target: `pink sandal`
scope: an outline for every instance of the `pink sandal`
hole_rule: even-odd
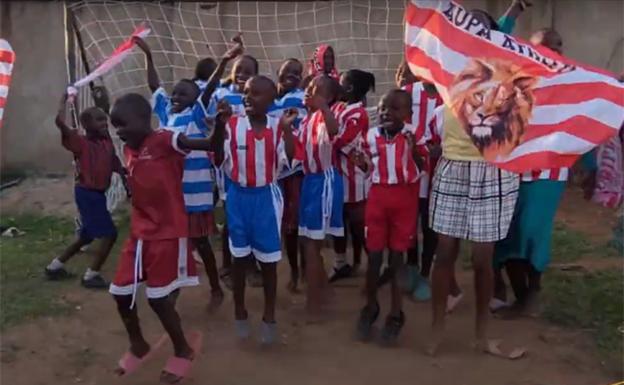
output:
[[[123,377],[131,374],[135,372],[157,352],[161,346],[165,343],[168,337],[164,333],[155,344],[150,347],[150,351],[146,355],[141,358],[135,356],[132,352],[128,351],[124,354],[118,362],[118,368],[124,371],[119,377]]]
[[[171,374],[177,377],[177,379],[171,383],[177,383],[186,378],[199,354],[202,346],[203,338],[203,334],[198,331],[192,333],[189,343],[194,352],[194,356],[192,360],[173,356],[168,359],[162,374],[166,373]]]

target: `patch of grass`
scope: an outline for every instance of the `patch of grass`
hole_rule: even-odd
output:
[[[542,316],[550,321],[564,326],[584,329],[589,331],[594,337],[607,368],[621,376],[622,367],[624,319],[623,288],[623,273],[616,269],[589,273],[574,274],[554,270],[547,273],[543,280],[543,309]]]
[[[591,242],[587,236],[581,232],[572,229],[561,223],[555,223],[552,238],[552,248],[551,263],[557,263],[562,264],[575,262],[583,257],[613,258],[622,256],[612,243],[604,245]],[[470,249],[470,244],[466,241],[462,241],[460,245],[460,249],[458,258],[461,268],[469,271],[472,267]]]
[[[612,244],[601,244],[593,242],[583,233],[569,228],[562,223],[556,223],[553,234],[552,243],[552,261],[555,263],[568,263],[573,262],[583,257],[613,258],[622,256]]]
[[[61,291],[67,287],[77,285],[77,279],[60,282],[46,281],[43,272],[45,267],[55,255],[59,254],[74,238],[74,224],[71,219],[29,214],[2,219],[2,226],[14,226],[27,233],[22,237],[0,239],[0,303],[2,310],[0,314],[0,330],[24,320],[47,315],[54,315],[66,313],[72,309],[72,304],[62,300]],[[68,270],[82,273],[91,260],[91,255],[77,255],[69,263]],[[115,221],[118,225],[121,241],[127,232],[128,216],[122,211]],[[107,264],[109,266],[114,265],[114,260],[122,243],[118,241]]]

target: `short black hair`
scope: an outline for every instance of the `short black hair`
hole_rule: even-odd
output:
[[[319,74],[312,80],[317,79],[323,83],[327,82],[329,91],[331,95],[330,96],[329,105],[333,104],[337,99],[341,93],[341,89],[339,83],[335,79],[331,77],[326,74]]]
[[[195,76],[194,80],[208,80],[217,67],[217,62],[213,59],[208,57],[198,61],[195,68]]]
[[[198,96],[201,92],[200,88],[199,87],[196,83],[196,82],[192,80],[187,78],[184,78],[179,80],[179,83],[186,83],[190,85],[194,90]]]
[[[400,89],[390,89],[386,94],[386,96],[396,96],[400,98],[405,102],[407,106],[411,107],[412,105],[412,98],[410,93],[404,90]]]
[[[116,100],[114,104],[113,109],[117,108],[121,105],[127,107],[141,118],[150,121],[151,117],[152,109],[150,103],[141,95],[137,93],[129,93],[120,97]]]
[[[277,88],[273,80],[266,76],[262,75],[257,75],[252,77],[247,81],[252,80],[257,80],[261,81],[270,85],[271,91],[273,93],[273,97],[274,99],[277,94]]]
[[[82,127],[84,128],[84,127],[92,117],[92,114],[97,111],[102,111],[100,112],[106,113],[101,108],[94,106],[87,108],[80,113],[79,117],[79,121]]]
[[[259,72],[259,64],[256,58],[250,55],[249,55],[245,54],[247,55],[242,55],[239,60],[245,59],[245,58],[250,60],[253,62],[254,66],[254,70],[255,74],[258,74]]]
[[[349,78],[354,88],[354,95],[359,99],[363,99],[370,90],[375,91],[375,77],[372,73],[365,71],[357,69],[352,69],[345,72],[345,76]]]

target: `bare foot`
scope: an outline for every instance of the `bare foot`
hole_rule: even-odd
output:
[[[208,311],[212,313],[213,312],[215,311],[220,307],[224,300],[224,294],[222,290],[220,289],[216,289],[218,290],[212,290],[211,293],[211,298],[208,304]]]
[[[502,340],[496,339],[488,339],[486,340],[477,340],[473,345],[475,350],[498,357],[507,359],[511,360],[515,360],[523,357],[527,354],[527,349],[523,347],[515,348],[505,353],[501,349]]]
[[[290,293],[295,294],[301,293],[300,292],[297,282],[297,281],[292,279],[288,282],[287,287],[287,289]]]
[[[439,348],[441,344],[442,338],[441,334],[436,333],[432,332],[431,336],[425,347],[425,353],[430,356],[434,357],[437,355]]]

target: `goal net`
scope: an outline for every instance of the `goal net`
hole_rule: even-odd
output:
[[[84,74],[83,57],[91,69],[108,56],[116,46],[129,36],[137,25],[144,22],[153,31],[146,39],[152,49],[155,63],[162,83],[168,90],[179,78],[192,77],[197,60],[210,56],[216,60],[226,51],[230,38],[242,31],[246,52],[258,60],[261,73],[275,78],[280,64],[289,57],[299,58],[306,67],[315,47],[322,43],[330,44],[335,49],[337,65],[340,71],[356,68],[373,72],[376,78],[376,91],[368,97],[369,111],[373,113],[378,97],[394,85],[394,73],[403,56],[403,15],[405,2],[401,0],[353,0],[348,1],[284,2],[186,2],[170,1],[148,2],[104,1],[80,1],[67,3],[68,15],[75,21],[74,26],[81,38],[67,49],[74,62],[74,75],[79,78]],[[140,50],[135,50],[131,56],[101,80],[108,90],[112,99],[127,92],[138,92],[148,96],[144,59]],[[108,196],[112,209],[124,198],[123,187],[116,179]],[[86,87],[78,99],[80,108],[92,104]]]

